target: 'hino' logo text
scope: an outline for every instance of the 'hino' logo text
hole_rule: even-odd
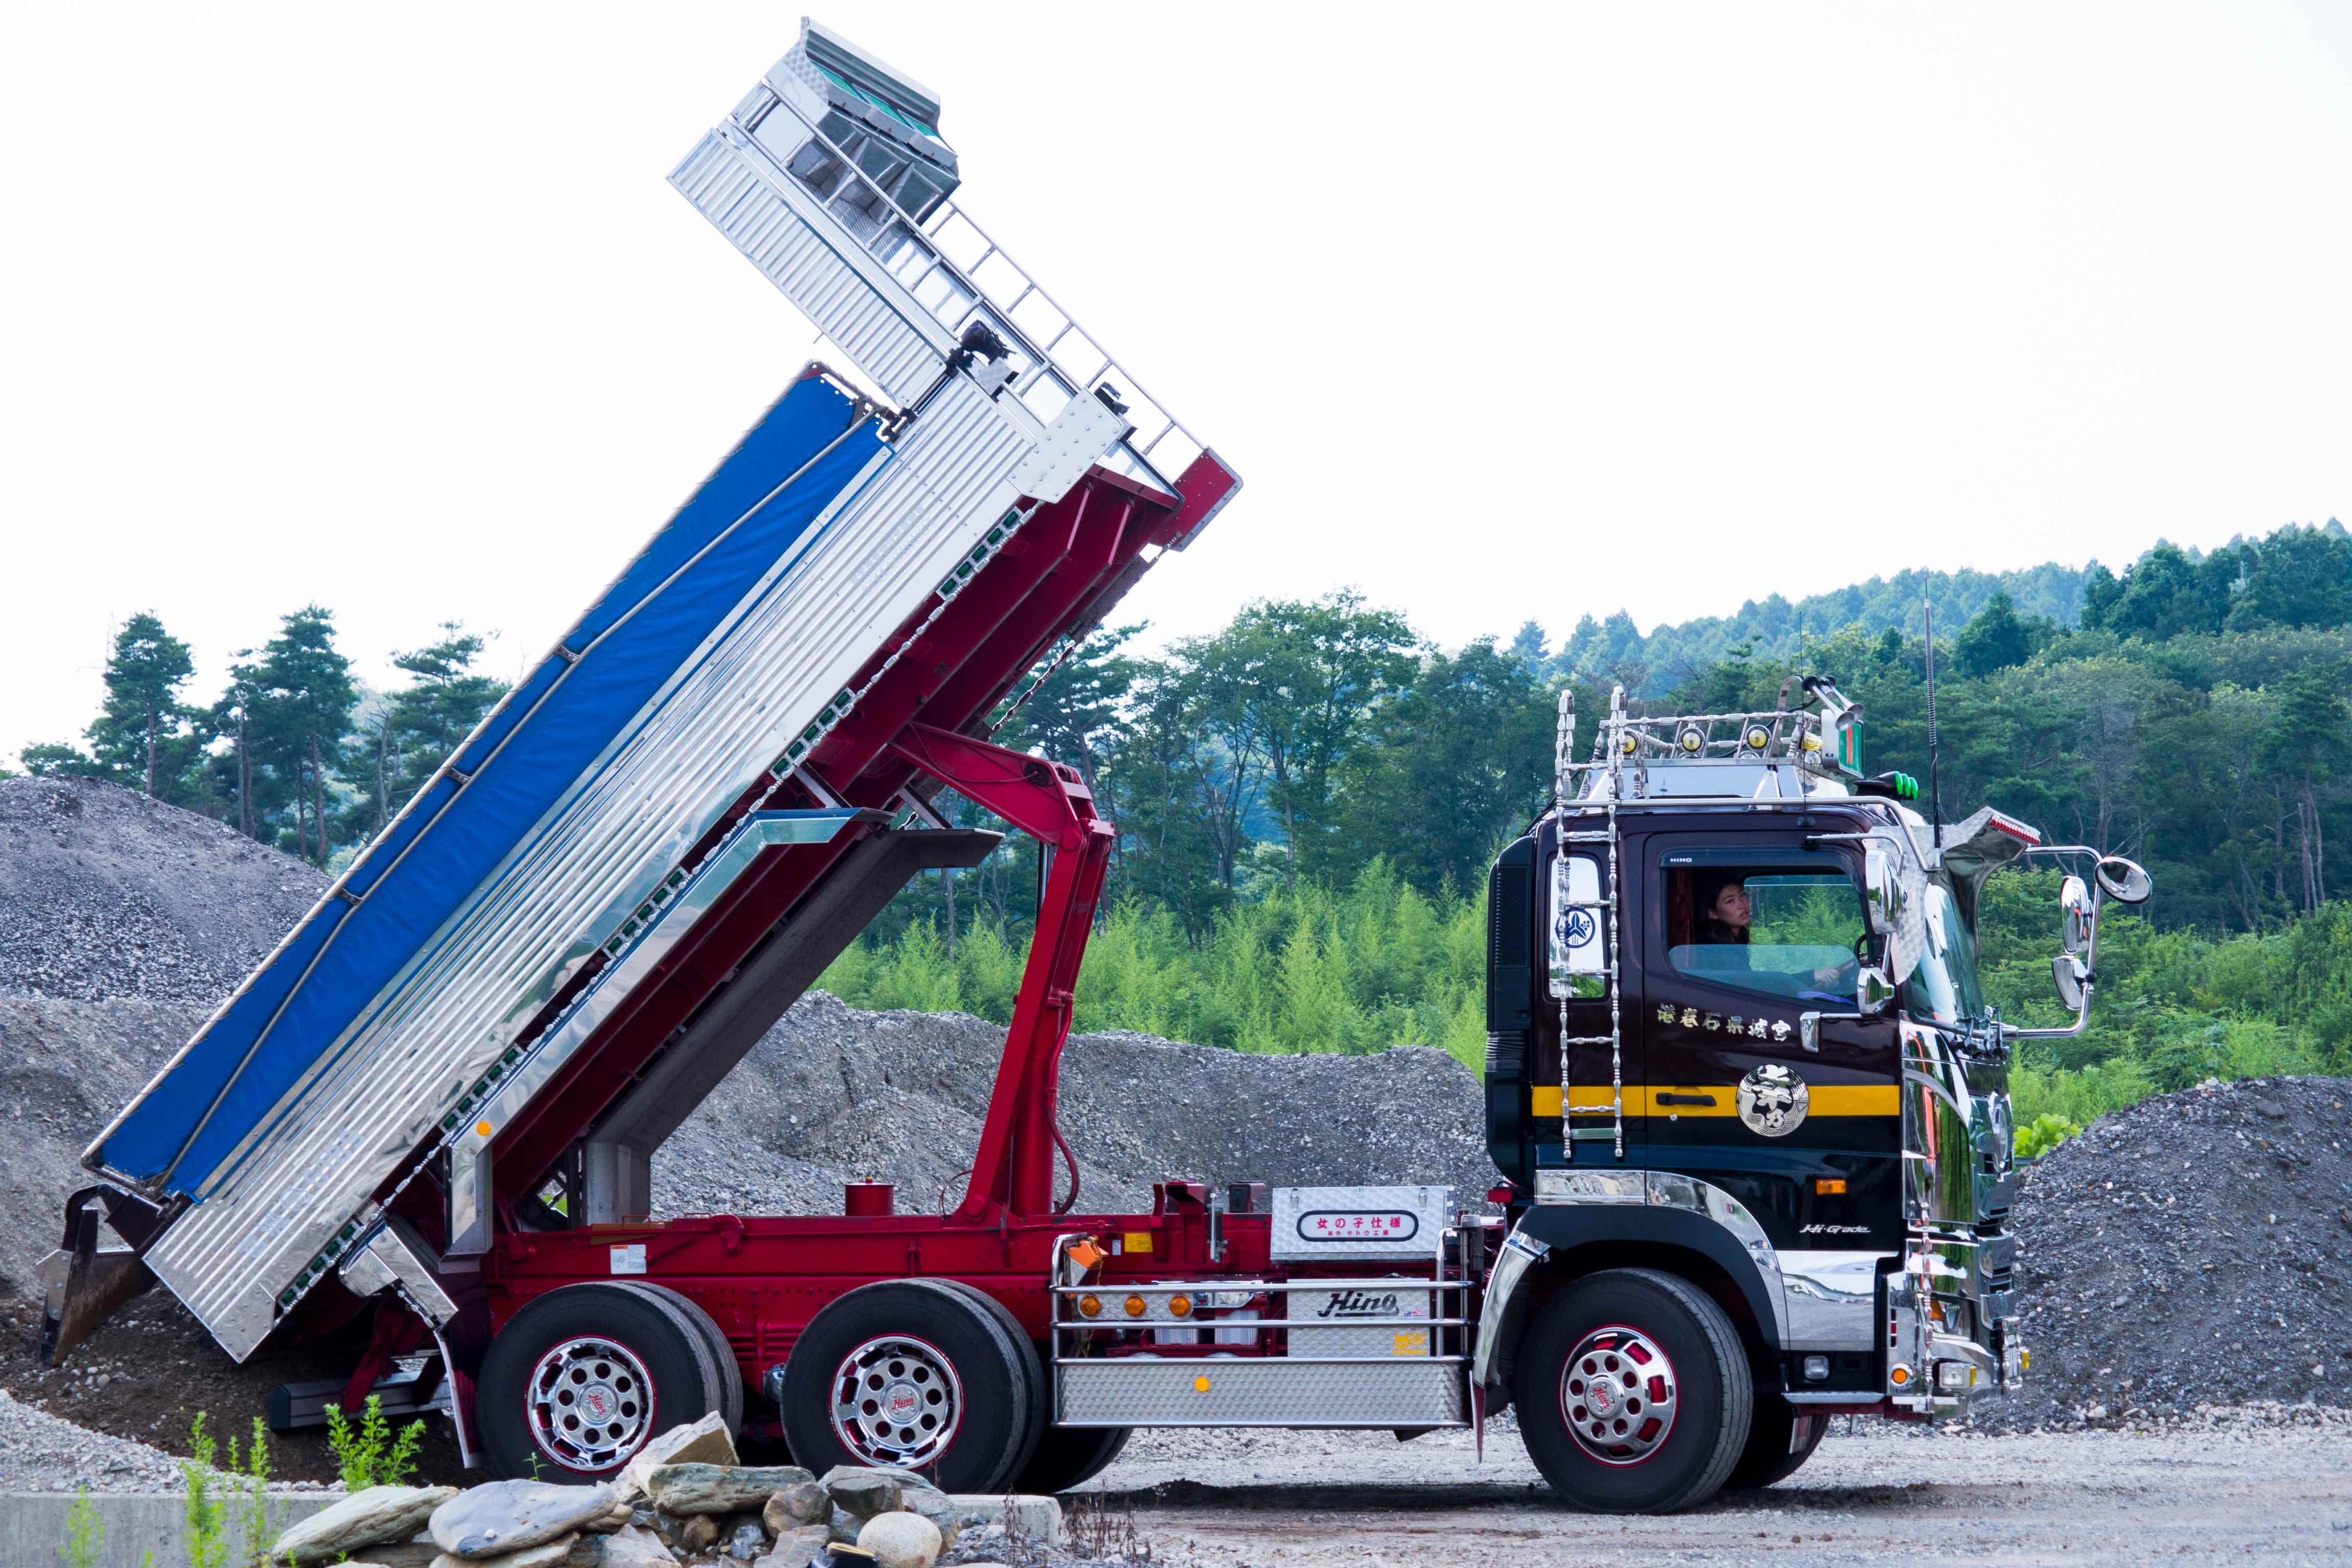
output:
[[[1398,1299],[1392,1292],[1376,1296],[1363,1290],[1349,1289],[1333,1293],[1328,1300],[1315,1315],[1323,1319],[1357,1316],[1391,1317],[1399,1314]]]

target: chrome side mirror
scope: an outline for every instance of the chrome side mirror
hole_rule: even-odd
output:
[[[1885,848],[1873,845],[1864,851],[1864,907],[1871,933],[1884,938],[1896,931],[1902,911],[1904,896],[1893,856]]]
[[[1876,1016],[1885,1012],[1895,998],[1895,987],[1885,970],[1871,964],[1858,967],[1855,982],[1856,1010],[1864,1017]]]
[[[2101,888],[2108,897],[2126,905],[2136,905],[2145,901],[2152,893],[2152,879],[2147,872],[2136,862],[2118,856],[2103,857],[2097,863],[2095,873]]]
[[[2088,951],[2095,912],[2092,897],[2086,884],[2077,876],[2069,875],[2063,881],[2060,900],[2063,913],[2063,947],[2067,953],[2080,953]]]
[[[1802,1048],[1809,1053],[1818,1053],[1820,1049],[1819,1033],[1822,1016],[1819,1011],[1805,1011],[1799,1014],[1799,1040]]]
[[[2060,1001],[2069,1011],[2080,1015],[2084,1009],[2085,998],[2084,983],[2089,973],[2082,961],[2072,952],[2057,956],[2053,962],[2053,981]]]

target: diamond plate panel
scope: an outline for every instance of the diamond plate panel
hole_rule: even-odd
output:
[[[1057,1420],[1064,1426],[1427,1426],[1465,1425],[1465,1398],[1463,1368],[1459,1358],[1404,1359],[1390,1363],[1324,1363],[1279,1360],[1125,1358],[1056,1366]]]

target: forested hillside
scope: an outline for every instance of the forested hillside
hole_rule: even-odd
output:
[[[2352,540],[2333,521],[2198,554],[2159,544],[2120,573],[2051,565],[2010,574],[1916,574],[1638,634],[1623,616],[1580,623],[1557,648],[1538,625],[1449,650],[1431,645],[1402,614],[1339,590],[1314,602],[1252,603],[1218,632],[1139,655],[1135,628],[1107,630],[1056,656],[995,719],[998,739],[1079,766],[1120,836],[1103,916],[1078,995],[1082,1027],[1126,1026],[1243,1049],[1371,1049],[1393,1043],[1440,1044],[1474,1061],[1480,1043],[1481,896],[1486,862],[1539,808],[1549,784],[1553,702],[1566,682],[1591,715],[1620,681],[1652,712],[1770,706],[1790,674],[1830,674],[1864,708],[1869,765],[1929,776],[1921,595],[1937,606],[1941,797],[1948,818],[1991,802],[2064,838],[2144,859],[2159,890],[2141,915],[2116,921],[2103,958],[2101,1021],[2083,1038],[2032,1058],[2023,1103],[2084,1112],[2206,1075],[2352,1065]],[[79,742],[28,748],[26,767],[110,776],[331,867],[377,832],[504,689],[474,669],[484,640],[457,626],[394,660],[406,679],[389,693],[362,690],[335,644],[331,614],[315,605],[292,613],[260,649],[236,653],[229,689],[208,706],[184,702],[192,656],[152,613],[125,624],[107,672],[107,702]],[[898,900],[825,981],[853,1004],[1008,1013],[1036,886],[1034,850],[1015,837],[973,873],[928,876]],[[1990,899],[1986,955],[2008,1016],[2045,1012],[2055,888],[2005,873]],[[942,797],[963,822],[987,819]]]

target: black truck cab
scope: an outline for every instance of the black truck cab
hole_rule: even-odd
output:
[[[1929,1420],[2018,1382],[2028,1357],[2015,1332],[2008,1060],[2019,1031],[1988,1008],[1976,980],[1974,919],[1983,877],[2029,853],[2091,856],[2087,848],[2043,849],[2035,830],[1990,809],[1939,829],[1906,804],[1916,788],[1904,774],[1860,774],[1860,711],[1826,681],[1807,682],[1821,710],[1642,719],[1626,714],[1620,692],[1586,762],[1573,761],[1574,710],[1562,700],[1559,777],[1552,808],[1497,858],[1490,874],[1486,1138],[1508,1200],[1505,1233],[1485,1297],[1475,1377],[1489,1402],[1517,1401],[1531,1452],[1556,1487],[1591,1508],[1685,1507],[1726,1485],[1762,1485],[1802,1463],[1832,1413],[1859,1411]],[[2098,905],[2069,877],[2059,990],[2084,1023]],[[2127,862],[2094,857],[2103,890],[2145,897],[2146,875]]]

